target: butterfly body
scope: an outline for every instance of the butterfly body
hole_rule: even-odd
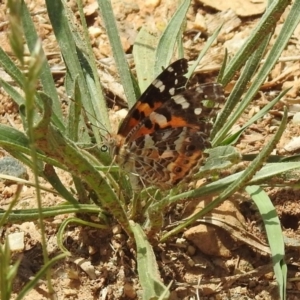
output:
[[[225,100],[222,86],[217,83],[202,84],[192,89],[184,89],[187,80],[184,75],[188,71],[187,59],[180,59],[169,66],[154,80],[131,109],[121,125],[116,136],[111,139],[111,152],[119,166],[128,172],[135,189],[139,189],[143,186],[155,186],[161,189],[169,189],[176,185],[180,182],[189,178],[204,161],[204,155],[203,151],[211,146],[209,139],[212,124],[211,120],[216,114],[216,106]]]

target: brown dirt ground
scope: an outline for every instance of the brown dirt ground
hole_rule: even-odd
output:
[[[242,193],[237,194],[215,211],[213,217],[226,220],[228,226],[222,229],[215,223],[214,227],[207,223],[200,224],[173,238],[167,243],[154,247],[162,278],[166,284],[172,283],[171,288],[172,294],[170,299],[202,299],[278,299],[276,283],[272,269],[270,257],[267,253],[263,226],[256,209],[247,196]],[[59,262],[53,268],[52,281],[57,299],[139,299],[140,287],[138,283],[134,248],[128,245],[126,237],[117,224],[108,232],[74,225],[68,227],[65,234],[67,247],[72,253],[72,257]],[[257,153],[272,135],[278,126],[282,113],[283,105],[288,105],[291,117],[296,111],[299,100],[299,67],[300,27],[298,26],[294,35],[278,63],[268,78],[260,93],[236,125],[242,124],[284,88],[294,86],[283,100],[269,113],[246,132],[240,140],[237,146],[242,153]],[[225,46],[232,56],[240,46],[240,42],[246,38],[258,22],[260,16],[239,17],[235,14],[210,8],[194,0],[188,14],[187,29],[184,36],[186,57],[190,60],[194,59],[202,48],[207,38],[220,23],[226,20],[225,28],[201,65],[199,72],[201,77],[214,77],[220,68]],[[145,24],[155,32],[164,26],[175,9],[174,0],[156,1],[126,1],[114,0],[113,5],[119,25],[124,49],[129,55],[138,29]],[[25,235],[25,246],[22,252],[23,259],[14,287],[14,295],[17,295],[22,286],[42,265],[42,256],[38,224],[33,222],[24,223],[8,225],[1,229],[1,239],[15,231],[23,231]],[[285,236],[296,242],[300,240],[300,191],[293,189],[276,187],[266,189],[274,204],[281,220]],[[27,1],[54,75],[58,89],[63,92],[64,66],[46,13],[44,1]],[[94,52],[101,69],[105,60],[112,56],[104,29],[96,9],[95,0],[85,1],[85,11],[88,22]],[[288,299],[299,299],[300,288],[299,277],[299,246],[292,246],[287,243],[286,256],[288,267]],[[17,108],[0,88],[0,122],[21,129],[22,127]],[[59,252],[56,240],[56,235],[59,224],[70,215],[65,215],[45,220],[49,254],[54,255]],[[7,37],[8,27],[5,4],[0,3],[0,42],[2,48],[11,54]],[[284,148],[293,137],[299,137],[299,126],[290,120],[280,142],[277,146],[277,153],[286,154]],[[35,190],[29,186],[24,186],[16,209],[36,207]],[[210,199],[200,199],[182,207],[178,207],[167,214],[168,219],[178,219],[177,214],[184,216],[194,211],[196,206],[203,206]],[[0,182],[0,207],[6,209],[16,190],[16,185]],[[27,295],[24,299],[48,299],[45,281],[41,281],[36,288]],[[50,193],[43,192],[43,206],[54,206],[63,201],[60,197]],[[116,112],[125,102],[121,92],[114,108]],[[66,185],[72,186],[70,177],[60,171],[61,178]],[[117,81],[113,66],[110,75]],[[281,27],[284,20],[284,15],[279,22],[277,30]],[[68,2],[76,11],[75,0]],[[229,93],[234,81],[225,89]],[[200,30],[205,31],[203,35],[196,37]],[[107,87],[111,96],[116,94]],[[296,183],[295,173],[290,176]],[[51,189],[45,181],[41,183]],[[1,156],[7,155],[2,151]],[[1,76],[5,76],[1,70]]]

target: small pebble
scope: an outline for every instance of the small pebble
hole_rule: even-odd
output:
[[[120,225],[115,225],[114,227],[113,225],[112,231],[114,235],[119,234],[122,232],[122,229]]]
[[[296,113],[293,117],[292,122],[297,125],[298,124],[300,124],[300,112]]]
[[[11,251],[19,251],[23,250],[25,246],[24,241],[24,232],[17,232],[9,234],[7,238],[10,248]]]
[[[136,297],[136,293],[132,285],[133,284],[127,283],[125,283],[124,288],[124,292],[125,296],[129,298],[130,299],[135,299]]]
[[[191,256],[195,255],[196,249],[196,248],[190,245],[187,247],[187,254]]]
[[[207,27],[204,16],[200,13],[197,13],[196,16],[194,24],[194,28],[199,30],[200,31],[205,32],[207,31]]]

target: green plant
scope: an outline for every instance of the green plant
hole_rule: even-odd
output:
[[[271,177],[289,170],[300,167],[299,163],[288,163],[268,164],[262,167],[279,139],[286,123],[286,112],[279,130],[246,170],[188,192],[172,191],[162,193],[151,188],[144,190],[138,195],[133,193],[126,174],[119,172],[117,167],[111,167],[112,159],[100,149],[107,131],[110,127],[105,100],[99,80],[90,44],[81,1],[77,0],[82,29],[81,36],[72,20],[72,13],[63,1],[46,0],[47,11],[67,69],[66,82],[66,93],[72,100],[68,114],[64,119],[59,99],[49,68],[25,3],[11,0],[11,39],[14,52],[21,65],[23,64],[23,41],[19,39],[23,33],[31,55],[31,62],[26,75],[0,47],[0,64],[24,92],[23,96],[10,84],[0,78],[0,84],[19,106],[26,134],[0,123],[0,145],[13,156],[21,161],[33,170],[37,192],[40,188],[38,176],[45,178],[68,203],[57,208],[43,208],[38,200],[38,210],[11,211],[1,214],[2,222],[24,221],[30,219],[39,219],[43,229],[43,217],[72,212],[99,213],[107,210],[137,244],[139,277],[144,291],[144,299],[167,299],[169,293],[158,277],[155,259],[151,245],[142,231],[141,224],[146,224],[144,228],[155,233],[160,233],[162,226],[162,212],[170,205],[182,200],[215,193],[219,195],[209,206],[160,237],[160,241],[165,241],[171,236],[182,230],[216,206],[239,189],[245,188],[253,198],[258,207],[261,208],[260,196],[265,205],[266,194],[254,185]],[[238,132],[233,135],[228,133],[233,124],[249,104],[275,63],[299,21],[299,2],[295,2],[284,26],[275,44],[262,67],[258,71],[258,66],[269,42],[275,23],[287,5],[288,1],[273,1],[266,12],[256,30],[245,45],[229,63],[224,65],[219,77],[220,82],[226,85],[241,67],[245,67],[221,114],[216,123],[213,132],[213,146],[224,146],[209,151],[212,165],[204,166],[200,172],[209,172],[222,168],[224,161],[230,164],[232,155],[236,160],[236,151],[229,145],[234,143],[246,128],[256,121],[282,97],[284,92],[257,114]],[[177,44],[178,52],[182,54],[181,36],[186,13],[191,1],[183,1],[160,38],[156,40],[143,28],[140,32],[133,50],[139,84],[144,77],[153,78],[159,73],[160,65],[168,65]],[[111,45],[115,60],[129,105],[133,105],[140,92],[128,66],[119,38],[111,6],[108,0],[99,0],[98,3]],[[281,298],[285,300],[286,267],[283,260],[284,254],[282,243],[277,248],[272,246],[272,256],[281,258],[274,261],[275,271],[280,287]],[[54,166],[71,173],[76,188],[78,199],[62,184]],[[87,117],[93,124],[97,119],[101,125],[92,127],[94,139],[99,147],[86,147],[91,142],[84,117],[81,113],[83,107]],[[200,54],[188,76],[191,76],[192,72],[218,34],[217,30]],[[65,256],[61,255],[49,261],[44,250],[45,267],[37,278],[45,272],[53,262]],[[105,219],[101,219],[101,224],[79,221],[85,224],[102,228],[107,225]],[[280,221],[273,216],[277,235],[281,235]],[[146,198],[152,198],[143,209],[138,205]],[[273,211],[273,205],[269,202],[269,206],[263,207],[263,211]],[[148,43],[155,43],[156,51],[149,51]],[[85,185],[94,195],[92,205]],[[255,76],[255,80],[245,94],[247,84]],[[42,89],[37,91],[35,86],[39,77]],[[63,229],[70,220],[62,225],[59,237],[61,243]],[[7,250],[2,251],[7,254],[0,256],[7,262],[9,255]],[[154,266],[146,275],[144,265]],[[35,281],[19,296],[19,300],[33,285]],[[219,160],[220,151],[226,156],[223,162]],[[48,273],[48,287],[51,292],[50,273]],[[131,211],[126,208],[127,202],[131,204]],[[81,127],[86,128],[81,135]]]

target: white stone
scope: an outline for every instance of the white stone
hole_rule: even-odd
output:
[[[24,232],[17,232],[9,234],[7,238],[10,248],[11,251],[19,251],[23,250],[25,246],[24,243]]]

